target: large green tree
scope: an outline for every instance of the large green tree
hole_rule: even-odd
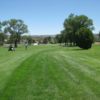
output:
[[[66,46],[66,42],[67,44],[74,45],[78,45],[78,44],[80,40],[77,36],[77,32],[79,32],[81,34],[79,31],[81,28],[89,29],[91,32],[91,34],[93,29],[94,29],[93,25],[93,21],[91,19],[84,15],[78,15],[80,16],[77,15],[71,14],[68,16],[69,17],[65,19],[64,24],[64,29],[65,30],[61,31],[62,39],[61,38],[62,42],[64,42]]]
[[[79,15],[79,16],[72,14],[71,13],[67,19],[65,19],[64,23],[64,27],[65,31],[69,38],[70,43],[76,44],[76,38],[77,40],[76,36],[76,32],[79,30],[81,30],[79,29],[83,27],[91,30],[95,29],[94,28],[93,25],[93,21],[86,16],[84,15]]]
[[[23,21],[19,19],[11,19],[3,22],[4,30],[5,33],[9,33],[10,35],[10,39],[11,43],[14,43],[15,47],[17,47],[17,43],[21,40],[20,39],[21,34],[27,33],[28,31],[27,25],[25,25]]]

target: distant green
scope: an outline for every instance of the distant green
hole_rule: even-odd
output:
[[[58,45],[45,45],[41,46],[30,46],[26,51],[24,47],[25,46],[19,46],[21,47],[17,48],[15,52],[9,52],[8,53],[7,48],[0,47],[0,100],[100,100],[100,45],[94,45],[91,49],[87,50],[83,50],[77,47],[62,47]]]

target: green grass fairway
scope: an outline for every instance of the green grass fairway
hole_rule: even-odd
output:
[[[45,45],[43,46],[39,46],[29,47],[27,51],[23,46],[21,46],[14,52],[8,52],[6,48],[4,48],[0,47],[0,100],[100,100],[100,45],[94,45],[92,49],[86,50],[81,50],[80,48],[74,47],[63,47],[55,45]]]

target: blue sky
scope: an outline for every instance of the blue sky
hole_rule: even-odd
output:
[[[92,19],[93,19],[94,24],[95,28],[94,32],[97,33],[99,30],[100,32],[100,12],[99,14],[100,6],[100,0],[0,0],[0,21],[7,20],[12,18],[21,19],[28,25],[29,33],[33,35],[44,35],[51,34],[51,35],[59,33],[63,28],[63,23],[65,19],[66,18],[67,18],[70,13],[73,13],[79,15],[83,14],[87,16]]]

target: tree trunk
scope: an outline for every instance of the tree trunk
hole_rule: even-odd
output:
[[[17,40],[15,40],[14,43],[14,47],[17,48],[18,47],[17,43]]]

